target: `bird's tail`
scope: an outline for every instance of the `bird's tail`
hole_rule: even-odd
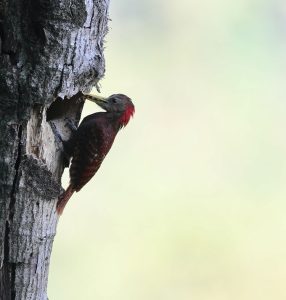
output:
[[[65,192],[60,195],[58,199],[58,201],[56,207],[57,212],[60,216],[62,214],[65,207],[68,201],[71,197],[73,194],[75,190],[73,189],[71,185],[69,185]]]

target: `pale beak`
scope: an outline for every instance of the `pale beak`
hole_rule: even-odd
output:
[[[106,97],[104,97],[97,95],[85,95],[85,99],[86,99],[95,103],[104,109],[106,109],[106,105],[108,102]]]

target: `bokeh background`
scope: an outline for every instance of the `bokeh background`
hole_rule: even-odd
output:
[[[126,128],[120,132],[112,149],[95,178],[78,194],[73,197],[60,221],[52,255],[49,282],[49,299],[88,300],[221,300],[286,299],[286,113],[285,90],[286,50],[286,5],[284,0],[241,0],[237,1],[217,0],[141,0],[110,1],[110,31],[106,39],[106,77],[101,83],[104,96],[120,91],[132,97],[136,106],[136,115]],[[98,109],[94,104],[86,103],[84,116]]]

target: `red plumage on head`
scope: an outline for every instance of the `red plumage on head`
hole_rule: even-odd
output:
[[[126,109],[125,111],[120,118],[119,123],[120,123],[120,127],[125,127],[128,123],[130,119],[133,115],[135,112],[135,108],[133,104],[131,102]]]

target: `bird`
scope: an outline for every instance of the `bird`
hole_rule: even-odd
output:
[[[84,95],[84,98],[93,102],[100,106],[104,111],[91,114],[85,117],[80,124],[78,128],[74,131],[70,140],[63,142],[65,154],[70,157],[71,163],[69,168],[70,182],[66,190],[59,196],[56,207],[57,214],[61,215],[67,203],[75,191],[79,192],[86,183],[95,175],[113,144],[115,138],[120,129],[124,127],[128,124],[130,119],[135,113],[135,107],[131,99],[127,96],[123,94],[114,94],[106,98],[100,96]]]

